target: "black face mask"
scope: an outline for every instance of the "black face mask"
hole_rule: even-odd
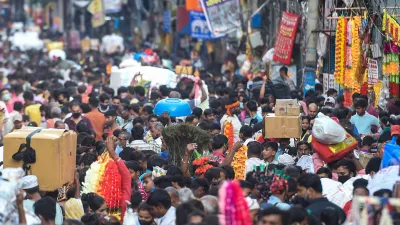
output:
[[[62,105],[64,104],[64,101],[62,100],[58,100],[58,103]]]
[[[350,175],[347,175],[343,176],[338,176],[338,181],[342,183],[343,184],[348,180],[350,179]]]
[[[81,115],[81,113],[72,113],[72,117],[76,119],[80,117]]]
[[[149,221],[139,220],[140,225],[149,225],[153,224],[153,221]]]

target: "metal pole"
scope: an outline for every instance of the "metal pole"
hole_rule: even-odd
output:
[[[317,30],[318,26],[319,18],[318,5],[319,7],[319,0],[309,0],[308,5],[308,16],[307,20],[306,39],[306,50],[305,61],[305,65],[314,68],[316,68],[317,62],[317,54],[316,50],[317,44],[317,37],[318,37],[317,33],[316,33],[312,31]]]

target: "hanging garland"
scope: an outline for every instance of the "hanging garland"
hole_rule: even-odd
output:
[[[345,69],[346,63],[345,59],[346,47],[346,36],[347,22],[345,18],[341,17],[338,21],[336,29],[335,51],[335,70],[334,74],[335,80],[339,85],[343,85],[344,79]]]
[[[232,166],[235,172],[235,179],[238,180],[244,180],[245,178],[245,162],[247,159],[247,146],[243,145],[242,146],[235,154],[234,157],[234,161],[232,162]]]
[[[224,128],[223,133],[228,139],[229,148],[228,150],[229,152],[232,147],[233,147],[234,143],[234,130],[232,122],[230,122],[226,121],[224,124]]]
[[[352,45],[351,49],[352,65],[351,74],[350,74],[352,81],[351,87],[355,92],[359,92],[361,87],[362,79],[364,74],[362,72],[361,74],[362,53],[361,54],[362,48],[362,41],[361,41],[359,33],[361,29],[362,23],[361,18],[360,16],[356,16],[351,20],[352,24],[352,31],[351,29],[352,37]]]
[[[345,50],[346,54],[345,58],[346,64],[344,78],[344,87],[347,88],[351,88],[351,82],[352,84],[351,78],[352,78],[351,74],[352,68],[352,30],[353,24],[351,18],[347,23],[346,34],[345,39],[346,37],[346,46]]]

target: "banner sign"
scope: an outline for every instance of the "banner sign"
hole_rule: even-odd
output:
[[[104,6],[104,12],[107,13],[115,13],[120,12],[121,8],[121,0],[103,0]]]
[[[240,5],[239,0],[200,0],[201,4],[208,24],[208,26],[211,31],[215,36],[219,36],[227,34],[241,28],[241,24],[240,15],[241,17],[240,9]]]
[[[368,58],[368,84],[372,85],[373,84],[377,84],[378,82],[378,62],[379,61]]]
[[[286,12],[283,12],[279,30],[278,34],[276,38],[276,43],[275,43],[273,59],[274,61],[282,63],[286,65],[290,65],[292,55],[293,47],[295,40],[299,17],[295,14],[290,13]]]
[[[99,27],[105,23],[105,15],[103,12],[103,4],[102,0],[93,0],[90,4],[87,9],[92,15],[92,19],[91,20],[93,28]]]
[[[167,10],[163,12],[163,32],[168,33],[172,32],[171,31],[171,12],[168,10]]]
[[[191,37],[194,38],[207,40],[214,39],[218,38],[225,35],[222,35],[216,36],[212,34],[208,27],[205,15],[201,12],[191,11],[189,13],[191,32]]]

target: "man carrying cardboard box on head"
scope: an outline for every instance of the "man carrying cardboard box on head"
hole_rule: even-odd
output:
[[[39,192],[39,187],[38,178],[34,175],[27,175],[29,176],[22,177],[18,182],[19,186],[25,191],[26,195],[26,200],[23,201],[24,209],[28,210],[35,214],[34,209],[34,203],[40,200],[41,196]],[[57,202],[56,207],[56,211],[55,224],[58,225],[62,225],[63,223],[63,217],[62,210],[59,204]]]

